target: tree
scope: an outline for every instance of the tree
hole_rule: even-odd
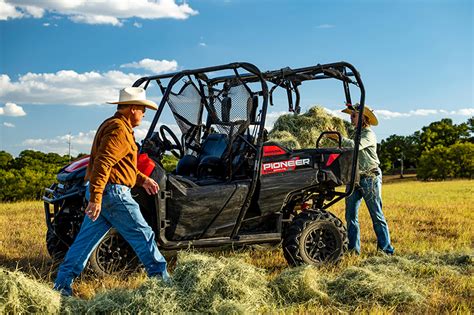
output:
[[[468,123],[463,123],[458,125],[454,124],[451,119],[445,118],[440,121],[434,122],[429,125],[422,128],[422,131],[419,135],[419,142],[420,152],[426,151],[440,145],[446,147],[448,147],[458,142],[462,142],[468,140],[469,134],[469,128]]]
[[[456,166],[455,169],[455,177],[464,178],[468,178],[472,179],[474,176],[474,144],[469,142],[459,143],[452,145],[449,149],[449,157],[451,161],[453,161]]]
[[[414,135],[408,136],[391,135],[386,139],[381,141],[379,152],[379,158],[381,163],[381,167],[383,171],[387,171],[391,170],[400,166],[402,158],[405,167],[415,167],[418,156],[418,151],[416,138]]]
[[[470,117],[467,122],[468,128],[469,130],[471,135],[470,136],[469,141],[472,143],[474,143],[474,117]]]
[[[474,144],[469,142],[464,143],[457,143],[449,147],[444,147],[440,145],[430,150],[423,152],[419,160],[417,171],[417,176],[421,179],[436,179],[459,178],[474,178]]]
[[[424,151],[420,157],[417,169],[417,177],[424,180],[431,179],[446,179],[455,176],[455,163],[449,159],[449,148],[439,145],[430,150]]]
[[[13,159],[12,155],[4,151],[0,151],[0,169],[4,169],[5,170],[9,168],[11,163],[12,163]]]

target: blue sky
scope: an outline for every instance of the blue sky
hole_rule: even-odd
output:
[[[262,70],[304,66],[345,60],[359,68],[366,87],[366,102],[376,110],[381,124],[374,128],[380,140],[392,134],[408,135],[433,121],[448,117],[459,123],[474,115],[473,1],[299,1],[289,0],[261,1],[241,0],[137,1],[0,0],[0,149],[16,155],[25,148],[67,154],[68,138],[72,141],[73,154],[88,152],[97,126],[114,112],[114,107],[104,102],[117,99],[120,88],[130,85],[140,76],[177,70],[241,61],[252,62]],[[306,109],[314,105],[321,105],[335,113],[343,106],[344,100],[340,85],[324,83],[305,88],[301,106]],[[270,111],[270,122],[287,109],[282,97]],[[136,131],[137,137],[143,136],[152,117],[148,112],[144,125]]]

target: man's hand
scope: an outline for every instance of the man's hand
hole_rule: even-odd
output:
[[[89,202],[89,203],[85,211],[85,212],[89,218],[93,221],[95,221],[98,217],[100,215],[101,209],[101,205],[102,204],[98,203]]]
[[[146,191],[149,195],[156,195],[159,189],[159,185],[154,180],[149,177],[147,177],[147,178],[143,184],[142,186]]]

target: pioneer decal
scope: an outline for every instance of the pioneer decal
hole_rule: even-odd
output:
[[[295,159],[289,160],[274,162],[263,163],[262,166],[261,174],[263,175],[283,172],[295,170],[297,166],[302,166],[307,165],[309,166],[311,161],[310,158],[307,158],[301,159],[297,156]]]

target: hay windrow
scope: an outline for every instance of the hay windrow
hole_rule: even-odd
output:
[[[175,313],[181,311],[176,290],[171,286],[158,279],[149,279],[135,290],[123,289],[113,289],[97,294],[92,300],[84,300],[73,298],[65,298],[63,304],[62,313],[67,314],[75,314],[79,313],[92,314],[100,313],[115,314],[139,314],[162,313]]]
[[[284,305],[305,303],[311,300],[314,303],[325,304],[329,304],[329,297],[325,290],[324,280],[317,268],[310,266],[301,266],[284,270],[283,272],[270,282],[270,288],[272,289],[273,295],[278,305]]]
[[[232,308],[243,309],[247,311],[255,311],[261,306],[265,305],[269,295],[269,291],[267,286],[268,282],[264,271],[244,262],[244,259],[228,258],[221,257],[217,258],[199,254],[182,252],[178,256],[178,264],[173,274],[173,284],[176,286],[185,307],[187,311],[218,311],[218,308],[225,306],[218,301],[233,301]]]
[[[90,301],[77,298],[61,298],[56,292],[40,282],[30,279],[19,272],[11,272],[0,269],[0,314],[6,313],[93,314],[101,313],[114,314],[134,314],[198,312],[226,314],[271,313],[278,311],[302,311],[306,309],[313,309],[337,311],[356,311],[362,309],[382,308],[397,311],[414,311],[426,308],[425,299],[433,294],[443,297],[442,292],[430,292],[428,288],[431,281],[444,281],[467,301],[472,300],[472,286],[467,280],[472,273],[472,256],[464,255],[390,256],[379,256],[369,258],[341,271],[325,272],[315,267],[307,266],[286,269],[270,281],[267,280],[269,276],[265,271],[245,262],[245,257],[216,257],[188,252],[180,252],[177,265],[172,276],[173,280],[169,285],[158,279],[149,279],[135,289],[119,288],[97,293]],[[467,302],[463,309],[469,309],[471,304]]]
[[[440,275],[457,275],[461,273],[468,273],[473,267],[473,256],[466,254],[446,254],[442,255],[438,254],[426,254],[428,255],[421,256],[413,255],[405,257],[393,256],[395,257],[371,257],[364,261],[363,266],[366,266],[372,269],[377,268],[385,268],[388,266],[395,268],[410,276],[418,278],[429,278]]]
[[[27,277],[22,273],[18,271],[8,271],[0,268],[0,314],[42,313],[58,313],[60,306],[60,295],[44,284],[36,280],[31,279]]]
[[[404,306],[412,304],[418,304],[422,302],[424,298],[416,289],[407,282],[405,278],[396,277],[387,272],[382,269],[370,270],[370,268],[356,267],[349,267],[337,277],[335,279],[328,281],[328,292],[332,298],[341,303],[354,306],[361,305],[368,305],[377,303],[386,306]]]

